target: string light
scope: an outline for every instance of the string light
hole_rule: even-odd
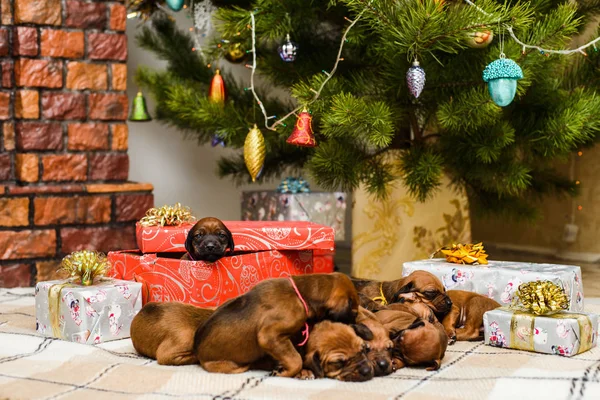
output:
[[[577,155],[581,157],[583,154],[583,152],[582,151],[578,151]]]

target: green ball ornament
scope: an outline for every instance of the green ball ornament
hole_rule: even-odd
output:
[[[516,62],[510,59],[505,59],[501,54],[501,58],[487,65],[483,73],[483,79],[488,85],[488,89],[491,97],[495,104],[502,107],[509,105],[513,100],[516,94],[517,84],[517,80],[522,79],[523,75],[522,70]]]
[[[184,0],[166,0],[166,3],[169,8],[174,11],[179,11],[183,8],[184,4]]]

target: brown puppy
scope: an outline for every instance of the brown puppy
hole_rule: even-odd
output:
[[[445,354],[447,343],[447,337],[443,327],[438,321],[434,319],[434,323],[420,318],[416,313],[396,310],[383,310],[376,313],[377,317],[380,321],[390,332],[390,337],[394,343],[393,354],[393,365],[394,369],[399,369],[405,366],[424,365],[428,366],[427,371],[437,370],[441,365],[441,361]]]
[[[361,297],[361,305],[368,309],[373,309],[373,302],[380,303],[379,309],[384,309],[385,303],[389,304],[398,302],[401,294],[410,293],[414,293],[435,312],[436,316],[440,319],[449,312],[452,305],[450,298],[446,295],[446,291],[442,283],[439,278],[429,272],[419,270],[413,272],[406,277],[393,281],[381,282],[366,280],[353,279],[354,284]]]
[[[483,331],[483,316],[485,312],[501,307],[499,303],[494,300],[482,295],[472,292],[457,290],[451,290],[447,292],[451,299],[453,304],[450,313],[443,318],[442,323],[449,338],[450,344],[453,344],[456,340],[461,341],[483,340],[482,329]]]
[[[214,310],[201,308],[191,305],[176,302],[162,303],[151,302],[146,304],[134,318],[131,325],[131,339],[137,352],[143,355],[157,360],[158,364],[167,365],[176,365],[197,364],[198,360],[193,350],[194,335],[197,329],[213,314]]]
[[[232,235],[223,222],[216,218],[210,217],[206,217],[198,221],[189,232],[185,242],[185,246],[187,253],[181,259],[196,261],[214,262],[226,255],[227,249],[232,254],[234,250],[234,244]]]
[[[256,362],[270,355],[279,365],[281,369],[276,376],[294,377],[302,370],[302,357],[294,348],[290,337],[303,328],[307,320],[317,322],[325,319],[348,323],[354,323],[358,310],[358,296],[349,278],[339,272],[330,274],[313,274],[267,280],[259,283],[248,292],[220,306],[210,318],[197,330],[194,340],[194,350],[202,367],[209,372],[240,373],[248,370]],[[308,309],[307,313],[304,302]]]
[[[390,338],[389,332],[372,312],[362,307],[359,307],[359,313],[356,320],[357,324],[366,326],[372,334],[370,338],[364,338],[367,345],[367,356],[374,369],[376,376],[382,376],[392,374],[392,351],[394,344]]]
[[[323,321],[316,324],[311,332],[304,351],[302,377],[309,379],[313,377],[337,379],[338,380],[359,382],[371,379],[374,374],[374,370],[365,352],[366,344],[361,337],[370,334],[360,330],[360,325],[349,326],[344,324],[327,321]]]

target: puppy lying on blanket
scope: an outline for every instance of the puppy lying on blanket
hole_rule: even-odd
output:
[[[363,325],[371,332],[371,335],[366,337],[362,336],[367,345],[367,357],[374,369],[375,376],[384,376],[392,373],[392,351],[394,344],[390,338],[389,330],[379,321],[374,313],[362,307],[359,307],[359,313],[356,320],[358,326]]]
[[[301,372],[303,363],[300,354],[295,350],[290,337],[303,328],[308,329],[307,321],[317,322],[325,319],[354,324],[358,310],[358,296],[349,278],[339,272],[330,274],[314,274],[267,280],[259,283],[248,292],[220,306],[210,318],[197,330],[194,340],[194,352],[202,367],[209,372],[232,373],[243,373],[268,355],[276,361],[280,369],[274,375],[288,377],[293,377]]]

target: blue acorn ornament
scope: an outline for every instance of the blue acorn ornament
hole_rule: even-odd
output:
[[[495,104],[502,107],[509,105],[513,100],[515,96],[517,87],[517,80],[522,79],[523,75],[522,69],[514,60],[504,58],[501,54],[500,58],[487,65],[483,73],[483,79],[488,85],[488,89],[491,97]]]
[[[169,8],[174,11],[179,11],[183,8],[185,0],[166,0],[166,3]]]

